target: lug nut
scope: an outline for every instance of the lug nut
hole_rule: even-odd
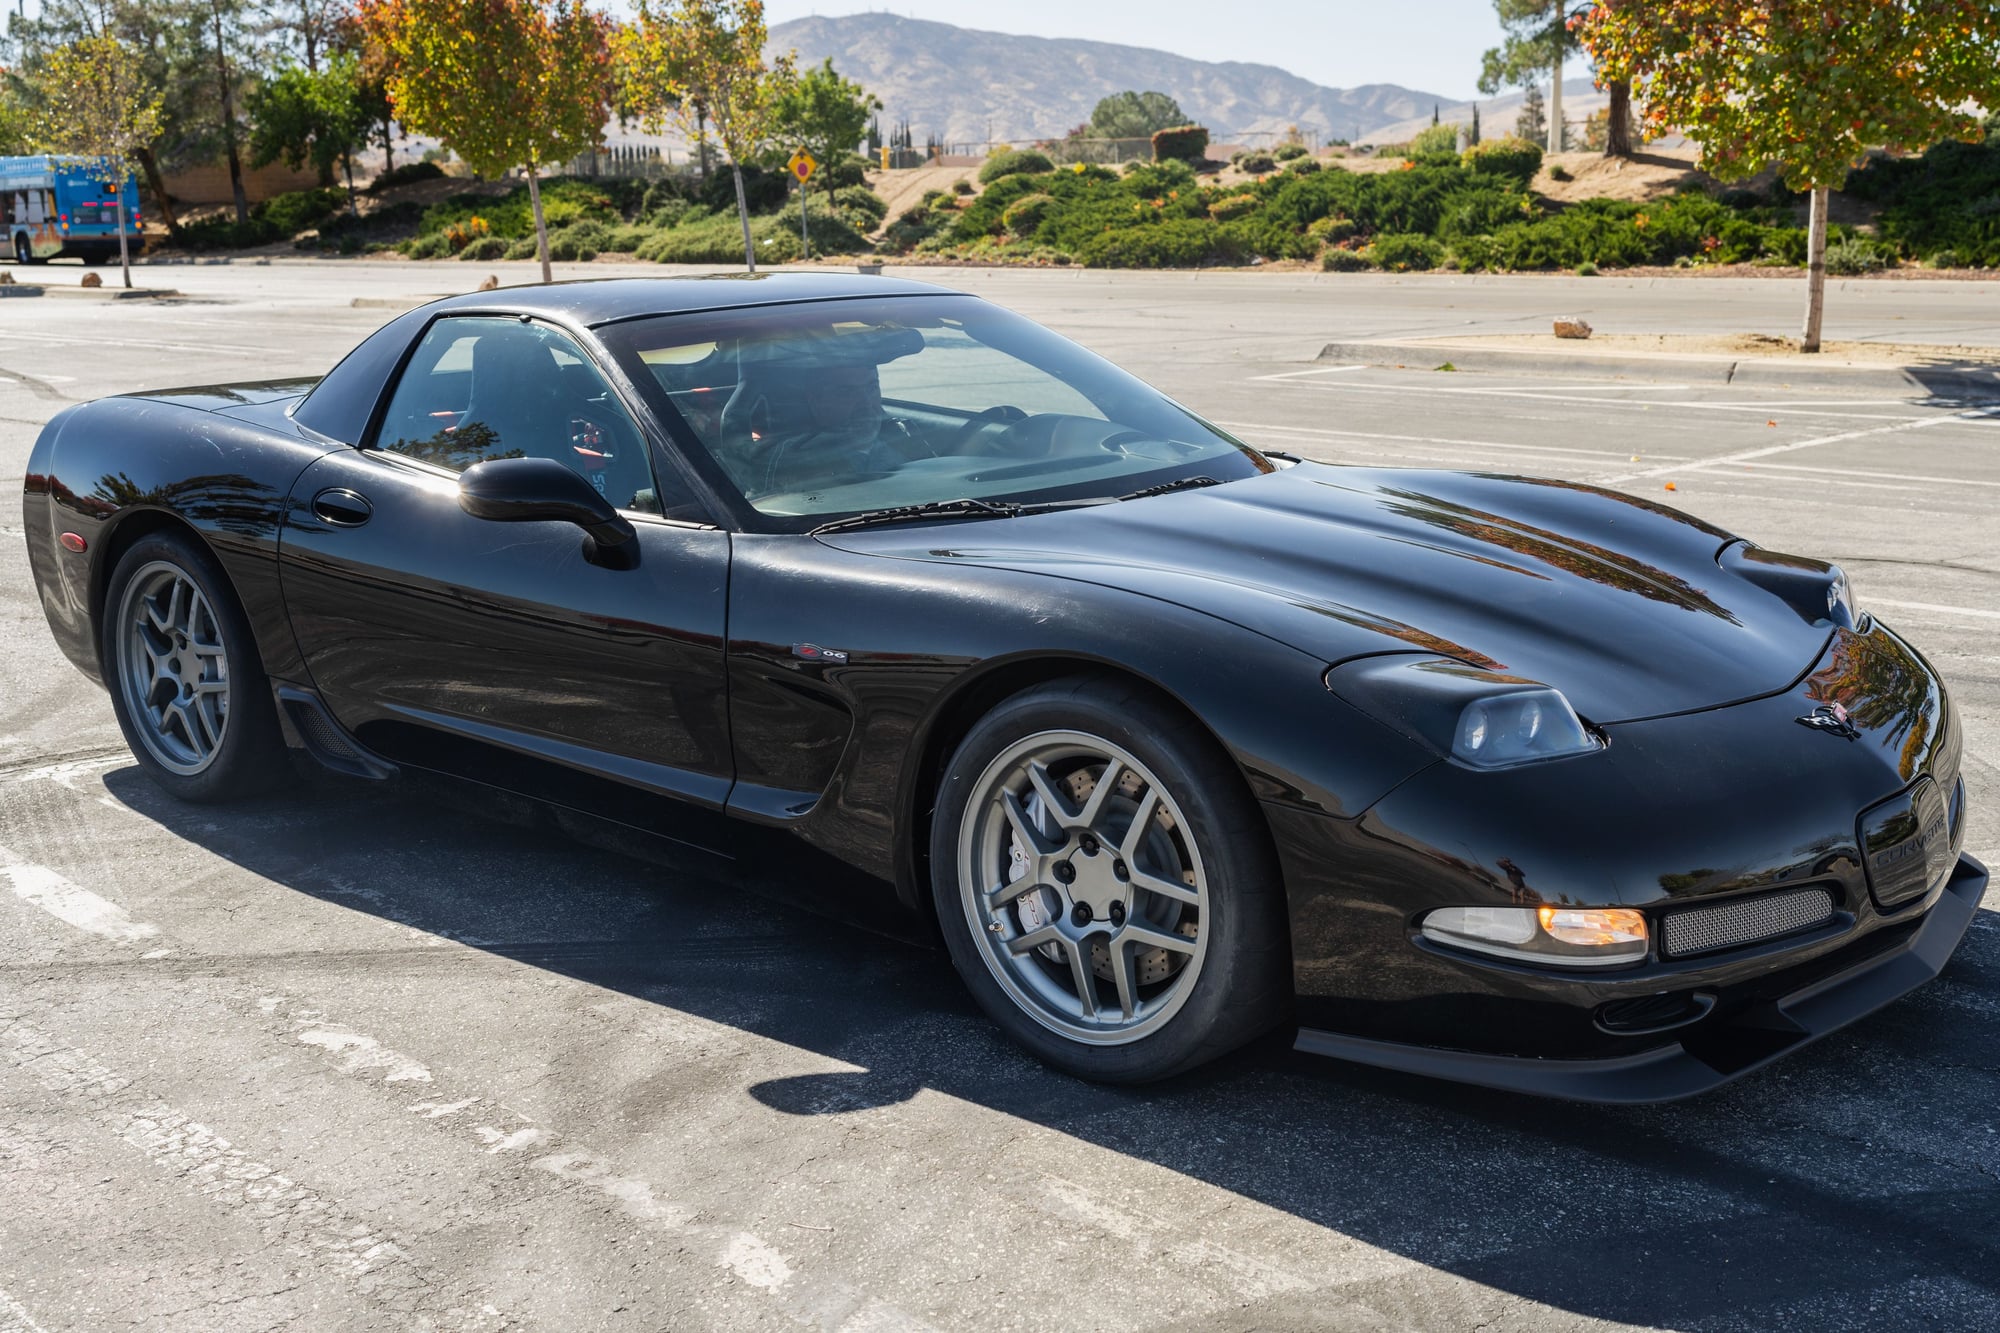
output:
[[[1122,926],[1126,916],[1126,911],[1123,903],[1114,901],[1109,910],[1109,916],[1113,926]]]
[[[1076,870],[1068,862],[1059,862],[1054,869],[1054,876],[1058,881],[1066,884],[1073,882],[1076,876]]]
[[[1088,833],[1081,837],[1079,845],[1082,852],[1087,855],[1095,855],[1100,847],[1096,838]]]
[[[1079,902],[1073,908],[1072,917],[1073,923],[1080,927],[1088,925],[1092,922],[1093,916],[1090,906],[1086,903]]]
[[[1116,860],[1113,864],[1113,873],[1116,878],[1120,880],[1125,880],[1129,878],[1129,871],[1127,865],[1121,860]]]

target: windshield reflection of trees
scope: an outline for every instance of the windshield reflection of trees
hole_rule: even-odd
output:
[[[1395,513],[1480,543],[1508,550],[1574,576],[1658,602],[1678,606],[1738,624],[1736,617],[1701,589],[1667,570],[1602,546],[1415,491],[1388,489],[1383,494],[1398,498],[1386,504]]]

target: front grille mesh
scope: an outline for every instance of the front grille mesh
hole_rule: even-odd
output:
[[[1666,914],[1663,923],[1663,949],[1667,957],[1685,957],[1763,941],[1821,924],[1834,916],[1833,896],[1821,887],[1771,893],[1710,906],[1683,909]]]

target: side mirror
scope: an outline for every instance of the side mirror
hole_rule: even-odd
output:
[[[569,522],[587,533],[586,557],[612,568],[632,568],[637,562],[636,531],[584,477],[555,460],[540,458],[505,458],[484,461],[466,469],[459,478],[459,504],[466,513],[484,520],[517,522]]]

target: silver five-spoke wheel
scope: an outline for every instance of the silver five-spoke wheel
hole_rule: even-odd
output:
[[[1106,739],[1080,731],[1054,730],[1024,736],[995,757],[973,785],[960,828],[958,877],[966,920],[996,981],[1017,1006],[1045,1027],[1073,1040],[1099,1046],[1135,1042],[1167,1024],[1186,1001],[1200,975],[1208,944],[1203,921],[1209,888],[1200,850],[1172,793],[1135,755]]]
[[[229,722],[230,684],[228,656],[215,610],[187,572],[169,561],[154,561],[141,567],[127,583],[117,612],[118,684],[139,738],[152,758],[173,774],[197,775],[213,764],[223,744]]]

